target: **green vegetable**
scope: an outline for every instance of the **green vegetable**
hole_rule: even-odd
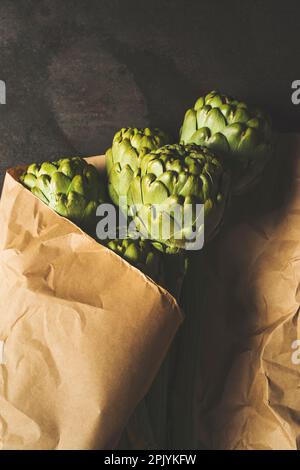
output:
[[[146,238],[152,239],[167,247],[166,251],[172,253],[180,249],[186,249],[186,244],[204,233],[204,226],[200,221],[199,204],[204,205],[205,229],[205,236],[207,240],[217,231],[222,220],[229,192],[229,175],[224,169],[220,160],[209,150],[196,145],[186,145],[174,144],[164,146],[145,155],[140,160],[140,167],[136,170],[128,191],[128,202],[131,207],[131,214],[140,233]]]
[[[108,188],[109,194],[113,202],[117,205],[122,206],[120,197],[126,197],[131,182],[134,174],[138,170],[140,163],[140,159],[147,153],[162,146],[169,142],[167,135],[158,129],[151,129],[123,128],[114,135],[112,146],[106,153],[106,165],[108,177]]]
[[[128,238],[126,239],[120,239],[110,240],[107,245],[110,249],[122,257],[145,273],[158,282],[162,275],[162,256],[160,252],[156,250],[148,240],[137,239],[137,240]]]
[[[237,194],[244,192],[252,186],[259,178],[271,153],[271,125],[269,117],[259,110],[250,108],[246,103],[235,100],[216,91],[212,91],[205,96],[199,98],[193,107],[186,112],[183,124],[180,133],[180,142],[185,144],[192,143],[203,145],[215,151],[217,155],[223,155],[226,159],[226,163],[232,172],[233,186],[233,192]]]
[[[38,197],[56,212],[61,215],[73,221],[84,228],[91,228],[96,222],[96,209],[99,204],[107,199],[105,185],[94,166],[90,165],[83,159],[79,157],[61,159],[57,161],[30,165],[24,174],[20,178],[24,185],[30,189],[32,193]]]

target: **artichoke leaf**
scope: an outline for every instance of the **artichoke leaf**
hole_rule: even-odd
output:
[[[160,204],[169,196],[167,187],[160,181],[156,181],[154,175],[150,174],[146,174],[142,179],[142,188],[143,200],[144,204]]]
[[[186,112],[182,128],[181,129],[181,134],[180,139],[183,143],[188,142],[197,127],[197,117],[196,112],[192,109],[191,109]]]

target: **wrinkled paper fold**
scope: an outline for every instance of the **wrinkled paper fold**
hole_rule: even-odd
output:
[[[19,173],[18,168],[6,174],[0,205],[0,341],[4,344],[0,367],[0,449],[107,449],[115,446],[132,412],[148,390],[156,374],[182,319],[182,313],[173,297],[121,258],[92,239],[71,222],[59,216],[15,180]],[[101,169],[104,158],[94,157],[89,160]]]
[[[233,201],[223,230],[201,255],[201,268],[205,275],[205,286],[199,299],[193,306],[195,316],[200,316],[198,335],[199,346],[198,383],[194,415],[197,431],[197,445],[207,448],[228,449],[292,450],[300,448],[300,340],[298,346],[294,342],[300,339],[299,307],[300,261],[300,137],[295,135],[278,136],[275,155],[266,169],[262,181],[251,193]],[[187,309],[186,317],[191,313]]]

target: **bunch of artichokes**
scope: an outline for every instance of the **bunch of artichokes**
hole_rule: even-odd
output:
[[[225,157],[226,162],[232,173],[233,182],[232,187],[234,193],[239,194],[245,192],[258,180],[271,153],[271,126],[269,117],[257,109],[253,109],[243,102],[239,101],[213,90],[205,96],[199,98],[193,107],[187,111],[180,132],[180,141],[184,144],[193,143],[205,146],[213,150],[219,155]]]
[[[269,118],[259,110],[253,109],[244,103],[214,91],[197,100],[193,108],[186,112],[178,143],[171,141],[165,133],[158,129],[123,128],[115,134],[111,147],[106,152],[107,180],[103,179],[94,167],[79,157],[65,158],[56,161],[30,165],[21,177],[22,183],[53,210],[79,225],[91,235],[95,237],[96,211],[99,204],[109,202],[108,194],[121,213],[128,213],[142,238],[113,239],[104,241],[106,246],[166,288],[184,305],[189,315],[193,313],[189,306],[189,300],[194,296],[199,284],[199,278],[190,272],[196,283],[184,297],[179,297],[187,268],[187,252],[191,244],[201,249],[205,234],[205,241],[211,240],[221,226],[231,191],[237,194],[244,192],[258,180],[271,153],[271,127]],[[168,368],[166,364],[157,386],[160,394],[155,399],[155,422],[159,432],[166,424],[166,401],[169,379]],[[161,415],[156,413],[159,401],[161,405]],[[186,370],[193,365],[189,360]],[[161,402],[161,392],[164,398]]]
[[[59,214],[73,221],[92,234],[96,224],[96,208],[100,203],[109,202],[107,191],[115,205],[130,215],[140,235],[150,240],[110,240],[107,246],[144,271],[155,277],[162,258],[170,254],[182,255],[188,243],[205,234],[205,240],[210,240],[221,226],[231,188],[236,193],[244,192],[257,181],[271,152],[271,127],[269,118],[260,111],[220,93],[214,91],[197,100],[195,106],[187,111],[180,132],[180,143],[172,143],[166,133],[158,129],[123,128],[115,134],[111,147],[106,152],[107,182],[100,176],[94,167],[79,157],[65,158],[56,161],[30,165],[21,178],[24,185]],[[199,205],[203,208],[205,225],[202,220]]]

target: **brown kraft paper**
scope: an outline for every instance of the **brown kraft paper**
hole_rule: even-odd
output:
[[[107,449],[115,447],[124,428],[136,406],[147,392],[182,320],[182,313],[173,297],[135,268],[87,235],[74,224],[58,215],[17,182],[19,170],[10,170],[6,175],[0,206],[0,449]],[[102,156],[88,159],[101,169],[104,163]]]
[[[233,201],[229,211],[227,223],[219,235],[201,254],[199,262],[205,281],[198,300],[192,307],[192,313],[199,318],[199,327],[197,331],[199,347],[198,360],[198,385],[195,399],[194,418],[198,447],[213,449],[264,450],[295,450],[300,448],[300,329],[299,325],[300,239],[300,136],[279,136],[274,157],[266,169],[262,181],[251,193]]]

